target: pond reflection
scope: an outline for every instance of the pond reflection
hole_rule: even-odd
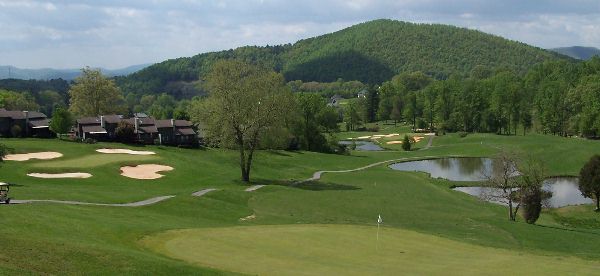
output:
[[[592,199],[582,196],[578,188],[577,178],[573,177],[561,177],[559,178],[550,178],[546,180],[543,185],[543,190],[551,192],[553,196],[543,202],[546,207],[553,208],[557,208],[572,205],[590,204],[593,203]],[[485,201],[506,205],[507,203],[495,196],[501,193],[499,189],[484,187],[457,187],[452,189],[454,190],[466,193],[487,200]]]
[[[391,164],[390,168],[401,171],[417,171],[429,173],[432,178],[442,178],[453,181],[483,181],[489,178],[487,176],[498,174],[501,170],[501,163],[490,158],[441,158],[439,159],[423,160]]]

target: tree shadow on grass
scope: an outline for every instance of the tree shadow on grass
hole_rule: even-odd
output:
[[[334,183],[329,182],[313,181],[309,181],[307,182],[303,182],[303,183],[290,186],[291,187],[305,190],[316,191],[339,190],[359,190],[362,188],[356,186]]]
[[[247,186],[248,184],[253,185],[264,185],[281,186],[300,189],[305,190],[316,191],[339,190],[359,190],[362,188],[349,185],[328,182],[314,181],[310,181],[297,184],[297,180],[279,180],[261,179],[255,178],[249,183],[245,183],[241,181],[237,181],[242,185]]]

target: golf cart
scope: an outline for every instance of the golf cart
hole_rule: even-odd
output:
[[[0,202],[4,202],[5,204],[9,204],[10,202],[10,198],[8,197],[9,187],[10,185],[7,183],[0,182]]]

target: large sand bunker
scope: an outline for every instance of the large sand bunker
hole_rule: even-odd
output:
[[[138,151],[126,149],[109,149],[103,148],[105,149],[97,149],[96,151],[101,153],[114,154],[122,154],[141,155],[153,155],[157,153],[150,151]]]
[[[151,164],[142,164],[144,165],[132,166],[127,166],[121,167],[121,175],[131,178],[147,180],[152,179],[157,179],[165,176],[157,173],[157,172],[164,171],[170,171],[174,169],[170,166]]]
[[[88,173],[81,173],[77,172],[79,173],[59,173],[55,174],[45,173],[32,173],[26,174],[29,176],[39,178],[53,179],[66,178],[87,178],[92,177],[92,175]]]
[[[35,152],[37,153],[16,154],[12,154],[6,155],[4,159],[2,160],[13,161],[27,161],[31,159],[36,159],[45,160],[58,158],[64,156],[60,153],[56,152]]]

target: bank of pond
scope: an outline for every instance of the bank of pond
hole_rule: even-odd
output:
[[[441,158],[439,159],[434,159],[405,162],[391,164],[389,167],[394,170],[412,172],[416,171],[427,173],[433,178],[440,178],[456,182],[478,182],[485,181],[491,176],[499,173],[500,167],[494,159],[488,158]],[[592,199],[584,197],[579,190],[578,185],[578,179],[575,177],[555,177],[546,179],[543,185],[543,190],[551,192],[552,196],[544,201],[544,206],[548,208],[557,208],[572,205],[590,204],[593,203]],[[496,188],[464,185],[459,184],[452,190],[463,192],[490,202],[501,204],[507,204],[499,198],[500,190]]]

